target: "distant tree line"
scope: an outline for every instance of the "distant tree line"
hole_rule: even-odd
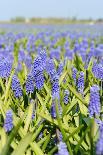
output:
[[[70,18],[43,18],[37,17],[39,18],[32,17],[34,18],[27,19],[23,17],[15,17],[17,18],[13,18],[12,17],[11,22],[22,23],[27,23],[42,24],[62,24],[77,23],[85,23],[92,22],[99,23],[103,23],[103,18],[100,18],[96,20],[91,19],[93,18],[85,19],[77,19],[76,17]]]

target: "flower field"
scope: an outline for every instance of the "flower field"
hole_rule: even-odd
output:
[[[0,38],[0,155],[103,155],[103,79],[103,33],[102,29],[97,26],[92,27],[83,25],[77,28],[70,26],[62,29],[57,27],[49,26],[42,28],[42,26],[36,27],[30,26],[27,33],[27,27],[24,28],[24,33],[22,33],[23,29],[20,26],[21,32],[16,31],[16,26],[13,27],[13,32],[11,26],[7,31],[7,26],[1,31]]]

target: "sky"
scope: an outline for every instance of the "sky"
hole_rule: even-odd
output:
[[[21,16],[26,18],[37,17],[62,17],[69,18],[76,17],[79,19],[84,19],[91,18],[95,19],[99,18],[103,18],[103,0],[0,0],[0,20],[10,20],[10,19],[18,16],[21,17]]]

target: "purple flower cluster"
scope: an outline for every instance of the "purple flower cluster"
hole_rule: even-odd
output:
[[[34,80],[32,74],[28,74],[26,82],[26,92],[29,93],[33,93],[34,89]]]
[[[44,49],[42,50],[40,50],[39,55],[41,58],[41,64],[43,69],[47,68],[46,67],[47,55],[46,50]]]
[[[35,83],[37,89],[39,90],[43,87],[44,83],[44,77],[43,72],[41,72],[37,71],[39,72],[35,75],[34,79]]]
[[[64,93],[64,104],[66,104],[67,105],[69,101],[69,90],[65,90]]]
[[[6,117],[4,121],[4,128],[6,132],[8,132],[12,130],[13,126],[13,115],[11,110],[8,110],[6,113]]]
[[[52,80],[54,76],[56,73],[56,71],[54,63],[52,59],[47,59],[46,68],[46,70],[49,75],[51,80]]]
[[[66,144],[64,142],[60,141],[58,145],[58,153],[55,155],[69,155],[69,152],[68,152]]]
[[[52,81],[52,98],[55,99],[55,98],[59,99],[60,98],[59,95],[59,79],[58,75],[55,75],[52,80],[51,83]]]
[[[78,91],[82,94],[83,94],[84,88],[84,72],[81,71],[78,78],[78,84],[77,82]]]
[[[44,77],[43,73],[44,69],[44,65],[42,60],[40,56],[37,56],[39,57],[35,57],[37,58],[35,59],[33,64],[31,73],[33,76],[35,82],[36,88],[40,90],[43,86],[44,84]]]
[[[72,77],[74,81],[75,85],[76,84],[77,72],[77,70],[74,66],[72,69]]]
[[[12,79],[12,85],[11,86],[13,91],[16,98],[18,98],[22,96],[22,91],[19,79],[18,78],[15,74]]]
[[[62,62],[61,62],[58,67],[57,72],[58,76],[60,76],[62,74],[64,65],[63,64]]]
[[[96,154],[98,155],[102,155],[103,153],[103,122],[101,122],[99,129],[99,138],[96,145]]]
[[[51,49],[50,54],[50,58],[54,59],[52,58],[54,58],[58,60],[60,60],[60,49],[58,48],[56,49]]]
[[[41,50],[38,55],[35,59],[33,65],[32,64],[32,69],[31,73],[34,79],[35,84],[37,89],[39,90],[43,87],[44,83],[44,74],[43,73],[46,68],[47,55],[45,50]]]
[[[5,59],[4,59],[0,61],[0,76],[1,78],[5,78],[9,77],[12,69],[12,63]]]
[[[103,68],[102,64],[100,64],[94,63],[92,70],[92,71],[94,75],[97,79],[103,80]]]
[[[55,120],[56,116],[56,112],[55,107],[55,103],[53,102],[51,106],[51,114],[52,118],[54,118]]]
[[[99,90],[99,86],[97,85],[93,85],[90,89],[90,96],[89,107],[88,108],[90,117],[93,117],[95,115],[99,115],[100,113],[100,99]]]

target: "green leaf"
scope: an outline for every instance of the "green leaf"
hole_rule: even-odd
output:
[[[15,70],[13,70],[11,74],[7,84],[6,87],[5,96],[4,105],[8,108],[9,105],[6,103],[9,96],[11,83],[12,81],[12,77],[14,73]]]
[[[69,84],[68,83],[68,87],[73,94],[84,104],[87,105],[86,100],[85,102],[85,98],[84,100],[82,96],[81,95],[81,94],[78,93],[75,89],[76,88],[74,88]]]
[[[22,121],[20,120],[17,125],[12,131],[7,141],[2,150],[0,155],[7,155],[8,154],[11,143],[16,135],[17,135],[18,129],[20,128]]]
[[[31,122],[33,112],[33,108],[34,104],[32,103],[31,103],[28,110],[27,116],[25,120],[25,124],[24,128],[25,132],[27,132],[30,124]]]
[[[44,155],[44,154],[37,143],[35,142],[34,141],[31,145],[31,147],[35,153],[37,155]]]
[[[88,113],[88,108],[83,104],[80,103],[80,100],[79,102],[79,106],[81,113],[85,115],[86,117]]]
[[[76,154],[77,153],[80,146],[84,139],[84,138],[88,132],[89,131],[89,127],[87,127],[87,128],[84,132],[79,142],[76,146],[75,149]],[[84,148],[86,149],[85,146]]]
[[[23,139],[22,138],[18,145],[16,149],[13,151],[12,155],[22,155],[25,151],[27,147],[30,143],[32,140],[32,133],[28,133]]]
[[[42,147],[43,152],[46,148],[50,140],[50,135],[49,133]]]

